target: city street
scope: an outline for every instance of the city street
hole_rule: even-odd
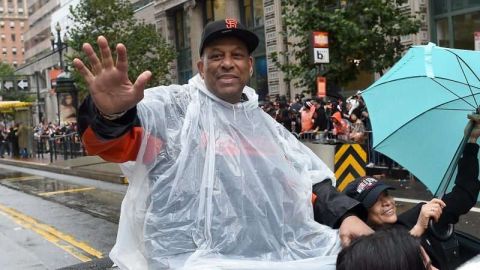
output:
[[[34,269],[56,269],[102,258],[108,257],[108,253],[114,244],[116,236],[119,210],[123,192],[113,185],[91,180],[84,180],[88,185],[75,184],[79,181],[74,177],[50,174],[50,177],[28,174],[0,169],[0,260],[2,264],[1,270]],[[56,176],[64,180],[55,179],[51,176]]]

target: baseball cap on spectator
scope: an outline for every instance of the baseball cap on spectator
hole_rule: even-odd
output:
[[[258,36],[254,33],[247,29],[239,22],[236,19],[228,18],[227,19],[214,21],[209,23],[206,25],[202,34],[201,42],[199,52],[201,56],[205,47],[211,42],[219,38],[227,36],[233,36],[238,38],[246,44],[249,53],[252,53],[256,48],[258,46],[259,40]]]
[[[344,191],[346,195],[362,203],[367,209],[373,206],[377,200],[380,194],[386,190],[391,190],[396,189],[384,183],[373,177],[368,176],[366,177],[361,177],[356,179],[347,185]]]

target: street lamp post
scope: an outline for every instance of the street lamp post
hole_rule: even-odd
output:
[[[63,56],[63,49],[67,50],[66,35],[66,33],[64,36],[62,41],[61,34],[61,27],[58,21],[55,27],[56,33],[57,38],[55,43],[55,36],[52,32],[51,34],[50,41],[51,39],[52,50],[56,51],[55,50],[55,45],[59,55],[60,67],[63,71],[64,69]]]
[[[57,51],[59,54],[60,67],[63,72],[59,74],[56,80],[56,84],[55,89],[57,97],[57,101],[58,117],[59,124],[61,124],[62,116],[67,117],[71,120],[74,117],[76,117],[77,103],[77,90],[70,72],[68,70],[67,66],[64,65],[63,58],[63,50],[68,51],[67,42],[67,37],[65,33],[62,40],[61,35],[61,27],[58,21],[55,27],[56,35],[56,42],[54,33],[51,33],[51,38],[52,49]],[[65,102],[70,99],[69,104],[59,104]],[[68,106],[71,107],[69,110]],[[60,109],[63,108],[64,110]]]

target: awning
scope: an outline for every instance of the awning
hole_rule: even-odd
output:
[[[8,112],[12,112],[16,109],[27,108],[32,106],[32,103],[30,102],[12,101],[0,101],[0,112],[4,112],[2,113]]]

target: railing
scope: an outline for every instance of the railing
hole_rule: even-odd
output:
[[[34,151],[36,154],[37,158],[45,158],[45,155],[50,155],[50,162],[52,162],[63,156],[63,160],[66,160],[86,155],[86,154],[80,139],[78,133],[74,132],[69,134],[61,135],[56,135],[52,136],[44,135],[34,138]]]

